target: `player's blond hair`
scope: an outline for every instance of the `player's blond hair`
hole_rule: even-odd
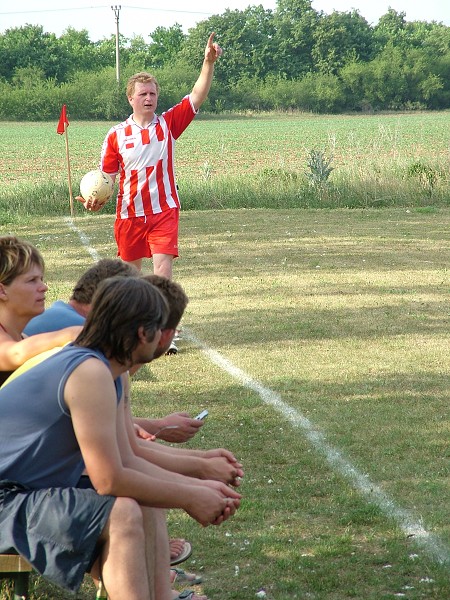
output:
[[[160,90],[159,84],[154,76],[147,72],[140,72],[135,74],[128,80],[126,90],[127,97],[129,98],[133,96],[135,89],[136,83],[151,83],[155,84],[158,95]]]

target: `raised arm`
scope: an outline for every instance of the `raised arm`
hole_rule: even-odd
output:
[[[200,74],[191,92],[191,99],[196,110],[198,110],[206,99],[210,90],[214,73],[214,66],[216,61],[223,53],[222,48],[216,43],[212,41],[216,33],[211,33],[206,46],[204,60]]]

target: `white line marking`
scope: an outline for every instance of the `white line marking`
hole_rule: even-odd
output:
[[[190,330],[183,328],[183,337],[191,341],[203,351],[211,361],[220,367],[247,388],[257,393],[264,402],[274,408],[295,427],[302,429],[304,434],[313,447],[324,456],[333,469],[350,481],[354,487],[371,503],[379,507],[385,515],[395,520],[403,532],[408,536],[412,536],[417,544],[421,546],[433,559],[442,564],[450,563],[450,549],[435,535],[426,530],[419,519],[410,512],[400,507],[383,492],[381,488],[371,482],[367,476],[359,471],[344,457],[342,453],[327,442],[324,434],[306,417],[283,401],[280,395],[253,379],[223,356],[200,341]]]
[[[410,512],[400,507],[392,500],[376,485],[371,482],[367,476],[359,471],[344,457],[342,453],[327,442],[324,434],[314,426],[312,422],[299,412],[284,402],[279,394],[259,383],[233,364],[219,353],[211,349],[202,342],[187,328],[183,328],[183,336],[192,342],[204,352],[210,360],[224,370],[245,387],[257,393],[266,404],[270,405],[280,412],[293,426],[302,429],[307,439],[316,450],[324,455],[329,464],[339,473],[351,482],[354,487],[372,503],[379,507],[386,516],[393,519],[407,536],[412,536],[417,544],[423,548],[425,552],[440,564],[450,564],[450,550],[437,536],[427,531],[423,526],[420,520]],[[78,234],[83,245],[96,262],[100,258],[98,252],[90,246],[89,238],[80,229],[76,227],[71,218],[66,217],[65,220],[69,227]]]
[[[90,245],[90,241],[87,235],[74,224],[73,219],[69,217],[65,217],[64,219],[70,229],[77,233],[80,239],[83,246],[91,256],[96,263],[101,258],[96,249]]]

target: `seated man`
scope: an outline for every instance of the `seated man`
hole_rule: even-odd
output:
[[[233,515],[240,503],[240,495],[224,483],[181,475],[133,457],[123,447],[125,442],[116,425],[121,419],[122,375],[134,366],[152,361],[167,317],[167,305],[161,293],[147,281],[132,276],[107,279],[99,286],[84,327],[75,342],[17,377],[0,390],[2,413],[0,427],[0,552],[15,550],[24,556],[37,571],[67,589],[75,591],[79,588],[85,571],[98,563],[110,600],[172,600],[169,578],[169,556],[164,512],[158,508],[181,508],[203,525],[219,524]],[[85,468],[94,489],[76,487]]]
[[[109,277],[139,275],[138,271],[134,266],[119,259],[110,259],[106,258],[100,260],[83,273],[74,286],[71,296],[68,302],[60,300],[56,301],[45,311],[31,319],[25,327],[24,332],[27,336],[57,331],[75,325],[83,325],[86,317],[90,310],[93,296],[100,282]],[[190,417],[187,412],[176,412],[159,419],[135,419],[141,428],[140,433],[144,437],[148,437],[160,431],[158,438],[173,443],[180,443],[185,442],[192,438],[202,426],[203,422]],[[181,318],[181,314],[177,324]]]
[[[131,276],[140,274],[134,266],[119,259],[111,259],[105,258],[98,261],[83,273],[74,286],[69,302],[59,300],[53,303],[51,307],[29,321],[24,332],[31,336],[55,331],[73,325],[83,325],[90,310],[93,296],[99,284],[107,278],[114,276]],[[189,417],[187,412],[176,412],[159,419],[133,419],[140,435],[145,439],[151,438],[153,434],[158,433],[158,438],[170,442],[184,442],[192,438],[204,423]],[[164,278],[156,278],[167,301],[170,297],[169,325],[174,331],[166,331],[163,338],[167,340],[169,334],[171,340],[185,310],[188,300],[180,286],[164,283]],[[188,558],[192,550],[190,543],[178,538],[172,538],[169,540],[171,564],[175,565]],[[27,369],[29,364],[17,370],[13,377]],[[189,582],[197,579],[194,574],[186,574]],[[39,362],[42,358],[38,356],[34,362]]]
[[[201,450],[186,449],[178,450],[174,448],[153,445],[149,447],[147,443],[137,444],[132,426],[129,398],[129,378],[123,375],[123,381],[126,416],[131,427],[128,432],[133,438],[129,442],[131,452],[138,456],[169,470],[175,470],[180,473],[203,479],[214,479],[236,486],[240,485],[240,479],[243,474],[242,467],[231,452],[223,449]],[[168,304],[168,317],[155,352],[153,359],[163,356],[171,342],[188,302],[188,298],[179,284],[160,276],[150,275],[143,278],[159,289]],[[79,280],[74,289],[74,293],[86,308],[84,312],[87,316],[92,301],[93,289],[99,285],[101,279],[114,272],[121,276],[130,276],[130,266],[118,260],[103,259],[88,270]],[[190,555],[191,545],[184,540],[176,538],[169,541],[171,565],[177,564]],[[47,354],[27,362],[13,374],[4,384],[5,386],[30,367],[49,355]],[[65,303],[59,303],[57,310],[59,314],[58,320],[60,326],[66,325],[64,318],[71,322],[70,308],[64,308]],[[200,580],[196,575],[175,569],[179,581],[193,582]],[[34,331],[44,330],[45,324],[52,322],[44,316],[42,323],[36,320],[38,326]],[[141,419],[143,426],[152,419]],[[53,313],[53,306],[45,312]],[[123,424],[125,430],[128,426]]]

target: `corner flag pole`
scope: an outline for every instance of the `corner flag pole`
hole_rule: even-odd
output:
[[[69,122],[67,116],[66,105],[64,104],[62,108],[57,128],[57,134],[65,134],[66,159],[67,163],[68,181],[69,188],[70,208],[70,212],[72,218],[74,215],[74,206],[72,189],[71,178],[71,174],[69,152],[68,133],[67,128],[68,130]]]
[[[71,178],[71,173],[69,153],[68,134],[67,129],[67,125],[65,125],[65,137],[66,155],[68,175],[69,194],[70,210],[71,217],[75,216],[74,215],[74,206],[72,189]]]

